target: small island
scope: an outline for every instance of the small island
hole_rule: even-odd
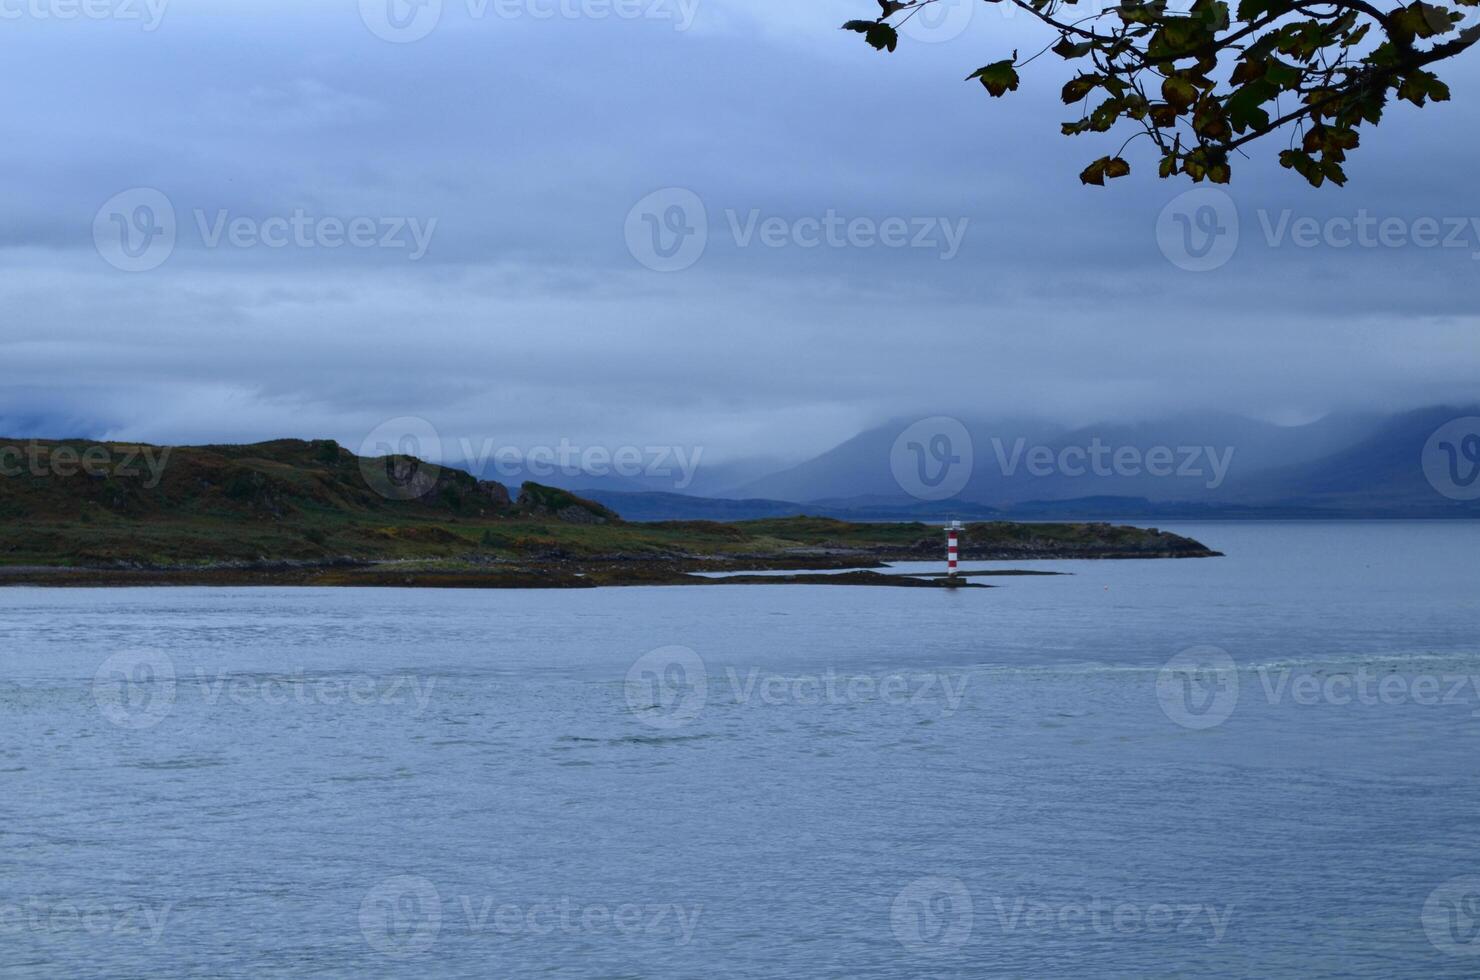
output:
[[[945,577],[877,572],[893,561],[944,561],[942,529],[923,523],[853,523],[815,516],[728,522],[696,521],[628,522],[606,507],[561,489],[525,482],[516,498],[501,484],[407,456],[359,457],[330,440],[283,440],[247,445],[160,447],[121,443],[0,439],[0,583],[70,586],[155,585],[262,585],[502,588],[575,588],[641,585],[827,584],[921,587],[985,587],[972,578],[1040,572],[1005,570]],[[981,522],[964,525],[960,540],[962,560],[1192,558],[1218,555],[1195,540],[1158,530],[1106,524]]]

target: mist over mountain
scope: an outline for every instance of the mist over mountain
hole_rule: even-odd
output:
[[[495,480],[511,485],[532,482],[574,490],[588,490],[616,494],[636,494],[647,493],[717,498],[729,496],[731,488],[755,481],[778,467],[776,461],[763,459],[712,462],[705,457],[704,447],[664,447],[601,447],[600,462],[593,464],[589,451],[583,460],[582,454],[572,454],[563,461],[557,451],[522,450],[494,459],[449,459],[446,464],[463,469],[484,480]]]
[[[1480,405],[1431,407],[1394,415],[1347,413],[1331,415],[1307,424],[1286,426],[1224,413],[1185,413],[1158,420],[1068,427],[1030,419],[899,418],[863,432],[805,462],[727,486],[723,478],[744,468],[695,480],[688,496],[724,498],[732,504],[706,505],[676,497],[639,501],[636,486],[615,487],[573,477],[569,485],[612,503],[603,493],[620,491],[626,511],[652,516],[763,515],[793,511],[872,519],[943,518],[955,511],[972,518],[998,513],[1010,516],[1360,516],[1383,517],[1474,515],[1480,507],[1466,489],[1480,469],[1480,421],[1468,426],[1464,420],[1480,418]],[[1445,426],[1459,427],[1453,437],[1442,437]],[[932,487],[932,473],[951,480]]]
[[[1436,458],[1426,451],[1436,434],[1459,419],[1480,417],[1480,404],[1459,408],[1443,406],[1417,410],[1381,420],[1361,440],[1315,460],[1282,467],[1256,475],[1244,492],[1262,492],[1265,496],[1342,504],[1359,499],[1375,506],[1419,505],[1439,495],[1433,482],[1445,482],[1448,460],[1442,453]],[[1473,479],[1477,459],[1464,457],[1462,447],[1455,460],[1456,471]],[[1475,434],[1476,427],[1461,425],[1458,430]]]
[[[1215,496],[1231,482],[1246,483],[1258,472],[1313,460],[1356,443],[1380,422],[1376,416],[1334,415],[1308,425],[1285,427],[1229,414],[1185,414],[1158,421],[1095,424],[1072,429],[1036,420],[959,420],[971,439],[971,473],[956,498],[995,506],[1027,500],[1059,500],[1104,494],[1144,497],[1154,500],[1199,500]],[[735,488],[725,495],[800,500],[878,495],[888,497],[909,496],[892,471],[898,460],[900,434],[921,420],[897,419],[861,434],[812,460]],[[1145,457],[1161,447],[1174,454],[1173,476],[1155,476]],[[1045,459],[1045,450],[1053,463],[1035,465],[1034,458]],[[1096,452],[1102,461],[1099,473],[1094,465]],[[1186,460],[1193,448],[1198,458]]]
[[[681,518],[730,520],[806,513],[861,520],[1032,519],[1199,517],[1435,517],[1480,515],[1480,403],[1432,406],[1398,413],[1356,412],[1332,414],[1306,424],[1282,425],[1229,413],[1185,412],[1157,419],[1072,426],[1029,417],[900,417],[864,430],[812,458],[786,464],[773,459],[718,456],[728,446],[674,445],[499,447],[462,439],[445,441],[440,463],[513,487],[529,482],[582,493],[640,521]],[[5,423],[19,438],[36,434],[93,437],[96,424],[11,414]]]

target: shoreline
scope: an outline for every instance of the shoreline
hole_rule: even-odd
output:
[[[402,586],[456,588],[581,588],[598,586],[756,584],[747,577],[715,580],[694,573],[795,572],[784,576],[759,576],[770,584],[831,584],[918,587],[982,587],[980,583],[881,573],[887,562],[922,561],[944,568],[945,544],[941,527],[918,522],[854,523],[811,515],[736,521],[629,522],[608,507],[559,488],[524,481],[515,497],[508,487],[461,470],[430,466],[412,456],[359,457],[330,440],[283,440],[247,445],[169,447],[171,464],[152,483],[62,470],[46,479],[0,479],[0,583],[60,586],[205,585]],[[959,528],[960,557],[968,561],[1209,557],[1218,554],[1193,539],[1157,529],[1101,523],[967,522]],[[26,445],[54,462],[84,453],[108,460],[140,451],[136,445],[108,443],[32,443]]]
[[[0,586],[36,586],[62,588],[100,588],[137,586],[278,587],[540,589],[651,586],[802,585],[926,588],[992,588],[996,586],[970,581],[977,578],[1061,576],[1066,572],[1015,568],[963,571],[951,579],[943,571],[887,572],[890,562],[921,561],[919,554],[885,555],[811,555],[784,557],[665,559],[610,558],[603,560],[527,562],[511,561],[361,560],[233,562],[154,566],[139,564],[107,566],[40,565],[0,565]],[[1117,560],[1216,557],[1218,553],[1137,554],[1115,553],[1090,556],[1071,553],[1042,556],[1036,560]],[[963,561],[1023,560],[1020,556],[964,556]]]

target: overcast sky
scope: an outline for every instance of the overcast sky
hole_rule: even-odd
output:
[[[1295,421],[1338,408],[1391,408],[1480,397],[1480,201],[1472,175],[1480,123],[1480,56],[1442,69],[1455,101],[1421,110],[1398,104],[1351,158],[1349,187],[1314,191],[1275,163],[1276,141],[1254,144],[1226,197],[1174,200],[1192,185],[1158,179],[1147,147],[1131,144],[1132,175],[1104,189],[1080,186],[1077,171],[1120,145],[1124,135],[1059,136],[1066,65],[1049,55],[1024,69],[1022,91],[998,101],[961,79],[982,64],[1053,40],[1025,19],[967,0],[885,56],[837,29],[845,18],[874,16],[874,0],[448,0],[417,9],[398,1],[87,0],[108,17],[75,16],[77,0],[3,0],[5,139],[0,141],[4,428],[9,435],[82,435],[181,443],[331,436],[352,447],[388,418],[419,416],[444,436],[513,445],[703,445],[707,459],[815,453],[888,416],[1030,414],[1073,422],[1209,407]],[[1339,224],[1314,243],[1295,234],[1299,219],[1365,218],[1368,241]]]

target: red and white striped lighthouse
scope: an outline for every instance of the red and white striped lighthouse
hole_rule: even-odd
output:
[[[952,521],[947,529],[947,552],[948,576],[953,577],[957,575],[958,557],[958,534],[962,524],[958,521]]]

